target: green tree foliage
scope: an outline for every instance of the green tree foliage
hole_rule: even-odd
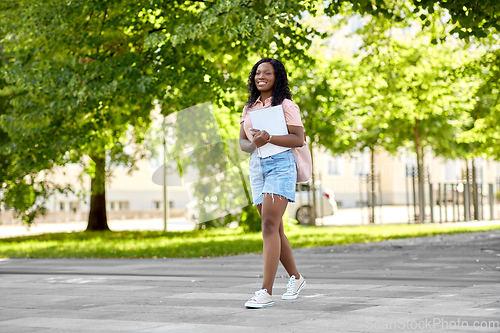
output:
[[[416,152],[419,183],[419,193],[423,196],[424,160],[425,147],[431,148],[435,154],[449,158],[457,158],[463,150],[458,149],[456,138],[460,133],[462,124],[468,119],[468,112],[473,106],[471,100],[477,85],[461,74],[467,59],[465,52],[461,49],[449,44],[429,45],[429,38],[423,36],[414,38],[410,41],[392,39],[389,43],[371,45],[366,48],[367,52],[363,57],[361,66],[365,79],[359,94],[363,121],[364,133],[359,137],[371,150],[378,144],[394,154],[398,147],[411,146]],[[422,220],[425,214],[421,211]],[[419,200],[423,202],[423,197]]]
[[[309,139],[310,147],[319,145],[335,154],[341,154],[352,148],[354,143],[353,129],[354,119],[350,116],[354,113],[351,93],[352,89],[352,77],[355,67],[351,61],[338,54],[332,60],[318,59],[313,68],[297,68],[292,71],[291,86],[294,99],[300,108],[306,134]]]
[[[461,76],[461,70],[466,61],[466,53],[449,45],[442,45],[431,47],[422,39],[412,39],[411,43],[400,41],[393,41],[389,47],[380,47],[364,57],[361,67],[366,74],[359,96],[359,103],[364,106],[365,114],[363,114],[367,146],[372,148],[377,142],[392,153],[409,140],[415,143],[415,135],[421,138],[423,146],[430,147],[439,155],[452,158],[456,153],[456,148],[453,144],[456,134],[464,120],[464,112],[472,108],[471,98],[476,84]]]
[[[333,60],[328,60],[317,54],[314,68],[292,68],[291,86],[294,99],[301,111],[301,115],[310,150],[312,154],[313,170],[314,171],[314,148],[322,148],[328,150],[333,154],[341,154],[352,148],[356,143],[354,131],[354,122],[352,105],[350,96],[353,68],[352,63],[338,54]],[[315,223],[315,213],[316,193],[314,185],[315,181],[315,175],[313,171],[312,181],[311,224]]]
[[[500,2],[496,1],[470,0],[411,0],[407,1],[397,0],[334,0],[329,3],[325,13],[332,14],[342,12],[343,9],[348,8],[362,15],[380,16],[388,20],[399,22],[407,20],[409,16],[405,11],[400,10],[405,7],[413,9],[413,13],[419,16],[423,20],[425,25],[429,26],[433,24],[433,14],[443,8],[450,15],[453,26],[451,33],[458,33],[459,37],[463,39],[469,39],[469,37],[474,37],[480,39],[492,34],[498,34],[500,31]]]
[[[132,168],[136,160],[142,156],[140,149],[133,152],[125,151],[124,147],[140,144],[149,122],[149,115],[154,99],[158,100],[165,114],[214,99],[229,103],[234,99],[226,99],[224,94],[241,86],[241,78],[235,74],[247,60],[248,54],[281,49],[280,58],[307,62],[304,52],[310,42],[308,38],[314,31],[302,26],[298,18],[306,11],[314,12],[313,2],[307,1],[269,1],[131,1],[20,1],[6,0],[0,6],[0,29],[5,60],[1,75],[7,85],[1,92],[2,96],[13,96],[0,120],[0,126],[11,140],[0,149],[12,156],[17,156],[15,169],[2,176],[6,192],[13,193],[22,189],[17,184],[24,181],[26,174],[31,180],[26,185],[33,190],[42,183],[39,173],[67,163],[81,163],[92,179],[89,230],[107,229],[105,209],[105,172],[113,165],[119,164]],[[12,200],[7,203],[22,215],[27,210]],[[28,217],[26,222],[31,222],[36,214]],[[12,197],[23,196],[20,192]]]
[[[472,111],[465,92],[472,91],[465,76],[456,74],[463,59],[436,34],[418,41],[414,44],[389,42],[381,36],[395,26],[408,26],[418,17],[429,30],[438,29],[443,10],[451,15],[452,32],[458,32],[461,38],[472,36],[491,44],[498,29],[497,17],[500,5],[493,1],[465,0],[450,1],[440,0],[334,0],[327,3],[312,0],[206,1],[129,0],[119,1],[5,0],[0,5],[0,178],[3,200],[30,224],[43,206],[43,200],[54,191],[66,192],[71,190],[63,184],[52,184],[45,176],[56,166],[79,162],[91,179],[91,209],[88,229],[106,230],[105,194],[106,178],[112,166],[121,165],[133,169],[136,160],[143,157],[142,140],[150,121],[149,114],[156,99],[164,115],[210,100],[224,111],[217,115],[224,139],[235,138],[238,125],[232,114],[241,112],[245,82],[253,55],[279,57],[291,72],[296,100],[301,108],[310,142],[339,153],[350,149],[357,141],[368,147],[379,145],[391,151],[412,141],[417,153],[423,155],[422,147],[431,147],[442,156],[457,157],[474,141],[478,151],[497,156],[498,128],[498,77],[499,57],[492,50],[475,72],[485,77],[475,82],[483,82]],[[326,4],[325,13],[330,16],[346,11],[372,15],[369,28],[374,29],[365,40],[368,44],[360,69],[348,60],[318,61],[312,70],[313,59],[320,57],[307,51],[314,36],[326,37],[304,23],[304,16],[316,14]],[[208,157],[198,156],[193,161],[202,165]],[[460,123],[468,123],[467,133],[461,133]],[[362,93],[372,97],[363,100],[357,99]],[[459,144],[454,138],[460,134]]]
[[[479,86],[473,100],[474,106],[469,112],[469,122],[465,124],[465,131],[458,137],[458,142],[469,147],[469,158],[481,155],[500,160],[500,58],[500,53],[497,49],[486,53],[478,62],[470,64],[466,71],[473,78],[478,82]]]

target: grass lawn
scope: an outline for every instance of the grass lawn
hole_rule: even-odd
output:
[[[262,239],[260,233],[245,234],[239,229],[219,229],[215,230],[179,232],[139,231],[111,232],[91,232],[53,233],[41,235],[0,239],[0,258],[174,258],[207,257],[242,254],[249,253],[258,253],[262,251]],[[387,225],[344,227],[307,227],[292,225],[286,226],[286,233],[291,243],[293,248],[338,245],[354,243],[373,242],[391,239],[458,233],[482,231],[500,229],[500,225],[480,226],[456,226],[433,224],[424,225]]]

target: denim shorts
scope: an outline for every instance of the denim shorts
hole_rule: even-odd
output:
[[[285,198],[290,202],[295,202],[295,187],[297,176],[295,161],[292,149],[264,158],[260,158],[256,152],[251,153],[249,165],[250,184],[252,190],[253,204],[256,205],[262,204],[263,200],[263,194],[267,193],[279,195]]]

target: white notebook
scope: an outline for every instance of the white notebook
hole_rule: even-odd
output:
[[[289,135],[284,115],[282,105],[275,106],[254,111],[249,113],[251,118],[253,128],[267,131],[271,135]],[[290,149],[290,148],[278,146],[270,143],[268,143],[258,148],[258,153],[260,158],[268,157]]]

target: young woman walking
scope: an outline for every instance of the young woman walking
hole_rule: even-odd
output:
[[[257,208],[261,217],[262,223],[264,270],[262,288],[244,304],[249,308],[259,308],[268,307],[274,304],[272,297],[273,285],[279,262],[280,260],[290,277],[286,292],[282,295],[282,299],[296,299],[299,293],[306,284],[305,278],[297,271],[290,243],[284,233],[282,217],[289,202],[295,202],[295,187],[297,176],[294,156],[291,148],[282,152],[268,157],[260,158],[256,149],[268,143],[289,148],[302,146],[304,142],[304,130],[298,106],[292,101],[285,67],[280,61],[266,57],[254,65],[249,76],[248,86],[249,94],[248,101],[242,113],[240,132],[240,146],[243,151],[250,153],[249,170],[253,201]],[[278,105],[282,105],[289,134],[274,137],[267,132],[252,128],[250,112]]]

